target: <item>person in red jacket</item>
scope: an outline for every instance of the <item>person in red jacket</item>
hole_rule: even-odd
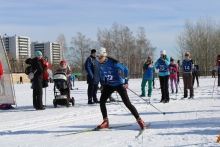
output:
[[[174,89],[173,82],[174,84],[176,89],[176,93],[178,93],[177,77],[178,67],[175,63],[174,65],[174,59],[169,60],[171,61],[170,65],[168,67],[170,74],[170,80],[172,93],[174,93]]]
[[[218,86],[220,86],[220,55],[218,55],[216,61],[216,66],[218,73]]]
[[[3,95],[5,94],[4,81],[4,80],[3,76],[4,72],[1,60],[0,63],[0,83],[2,88],[0,90],[0,94]],[[1,92],[1,90],[2,90],[2,91]]]

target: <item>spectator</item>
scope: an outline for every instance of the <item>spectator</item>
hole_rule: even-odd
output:
[[[152,78],[151,80],[147,80],[144,76],[144,75],[147,70],[147,69],[151,67],[152,64],[153,66],[153,62],[151,57],[149,56],[147,59],[147,60],[143,66],[143,70],[142,68],[143,71],[143,75],[142,79],[141,88],[142,94],[139,96],[144,97],[146,96],[145,92],[145,88],[147,81],[148,83],[148,97],[151,97],[152,89]]]
[[[170,60],[171,62],[168,68],[169,68],[170,76],[170,80],[172,93],[174,93],[174,88],[173,84],[174,84],[176,89],[176,93],[178,93],[177,77],[178,66],[175,64],[174,63],[174,59],[173,58]]]
[[[88,73],[87,78],[88,90],[87,94],[88,92],[88,104],[93,104],[98,102],[97,95],[98,86],[100,79],[100,66],[98,60],[96,58],[96,50],[94,49],[91,50],[91,55],[87,58],[85,66],[85,68]]]
[[[168,68],[169,63],[170,65],[170,57],[169,59],[166,55],[166,51],[165,50],[161,50],[160,53],[160,58],[156,61],[155,66],[156,69],[159,69],[159,73],[158,74],[160,82],[160,86],[162,95],[161,101],[160,102],[168,103],[170,98],[169,97],[168,83],[169,79],[169,73],[170,75]]]
[[[212,72],[212,78],[215,78],[215,75],[216,69],[214,69],[210,72]]]
[[[42,104],[42,87],[43,75],[44,71],[46,71],[48,63],[44,60],[42,58],[42,52],[40,51],[36,51],[35,54],[35,59],[34,57],[31,64],[32,68],[32,69],[35,73],[33,79],[32,78],[33,86],[32,84],[33,88],[33,103],[35,109],[36,107],[36,110],[43,110],[45,109]],[[43,67],[44,65],[44,69]]]
[[[184,97],[182,98],[187,98],[188,96],[188,92],[187,90],[189,87],[190,91],[190,97],[188,98],[194,98],[194,92],[192,82],[192,69],[194,68],[194,64],[192,60],[190,58],[190,53],[188,52],[185,53],[185,58],[182,63],[183,71],[183,75],[184,91]]]
[[[20,78],[20,84],[23,84],[23,79],[21,75]]]
[[[216,68],[218,72],[218,86],[220,86],[220,55],[218,55],[216,61]]]
[[[70,100],[70,92],[71,86],[70,77],[72,72],[70,67],[69,66],[66,62],[65,60],[61,60],[60,65],[60,67],[55,71],[58,72],[65,73],[67,78],[67,82],[69,86],[67,87],[69,87],[68,92],[68,100],[70,103],[71,98]],[[61,93],[63,92],[61,91],[60,91]]]
[[[199,66],[200,65],[196,64],[196,61],[194,61],[194,65],[193,74],[193,85],[194,87],[195,78],[197,82],[197,87],[199,87],[199,77],[198,79],[199,75]]]
[[[178,60],[176,65],[178,66],[177,77],[177,83],[178,85],[180,81],[179,78],[180,66],[180,60]]]
[[[73,90],[75,77],[73,73],[70,77],[70,81],[72,84],[71,83],[72,87],[71,85],[71,90]]]
[[[0,90],[0,95],[5,95],[5,91],[4,80],[4,72],[1,60],[2,60],[2,56],[0,53],[0,87],[1,85]]]

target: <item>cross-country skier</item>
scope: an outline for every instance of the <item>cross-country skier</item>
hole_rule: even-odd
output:
[[[168,83],[169,77],[170,71],[169,73],[168,67],[170,63],[170,57],[169,59],[166,55],[166,51],[165,50],[161,50],[160,53],[160,58],[156,61],[155,66],[156,69],[159,69],[159,73],[158,74],[160,82],[161,91],[162,95],[162,98],[160,102],[168,103],[169,101],[169,96]]]
[[[170,77],[169,75],[170,79],[172,93],[174,93],[174,88],[173,84],[174,84],[176,89],[176,93],[178,93],[177,77],[178,66],[175,64],[174,65],[174,59],[173,58],[170,60],[171,62],[168,68],[170,73]]]
[[[100,99],[100,107],[104,122],[97,126],[97,128],[101,129],[105,128],[109,128],[109,122],[106,107],[106,102],[109,97],[114,91],[118,92],[122,99],[125,105],[131,112],[136,119],[142,130],[143,129],[147,126],[146,125],[142,119],[140,117],[136,109],[131,103],[128,96],[127,92],[128,84],[128,80],[129,76],[128,69],[127,67],[119,63],[117,60],[107,56],[107,53],[105,48],[101,48],[98,55],[99,57],[99,62],[103,64],[99,66],[101,70],[100,69],[101,82],[103,86],[103,88]],[[124,73],[125,79],[122,78],[119,70],[123,71]]]
[[[216,61],[216,67],[218,71],[218,86],[220,86],[220,55],[218,55]]]
[[[190,91],[190,97],[188,98],[193,98],[194,96],[194,92],[192,82],[193,75],[192,77],[192,71],[194,67],[193,59],[192,61],[190,58],[190,53],[188,52],[185,53],[185,58],[182,63],[183,72],[183,76],[184,90],[184,98],[187,98],[188,96],[187,88],[188,89],[189,87]]]

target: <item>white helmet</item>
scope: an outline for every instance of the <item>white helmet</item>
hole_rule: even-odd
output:
[[[107,56],[107,53],[105,48],[101,47],[99,51],[99,56]]]

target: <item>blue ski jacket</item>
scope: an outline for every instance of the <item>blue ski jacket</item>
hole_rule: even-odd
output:
[[[91,56],[87,58],[85,68],[86,69],[88,73],[87,78],[87,84],[99,84],[100,80],[100,64],[98,60],[97,61],[96,57]]]
[[[161,56],[156,62],[154,66],[156,69],[160,69],[159,70],[158,76],[166,76],[170,74],[169,69],[168,71],[168,67],[170,63],[170,57],[169,59],[166,55],[166,60],[165,62]]]
[[[121,64],[116,62],[111,59],[107,58],[105,63],[102,66],[100,63],[100,68],[101,84],[106,85],[113,86],[117,86],[121,84],[125,84],[124,83],[128,84],[128,77],[129,71],[127,67]],[[125,80],[121,77],[120,72],[121,69],[124,72]]]

